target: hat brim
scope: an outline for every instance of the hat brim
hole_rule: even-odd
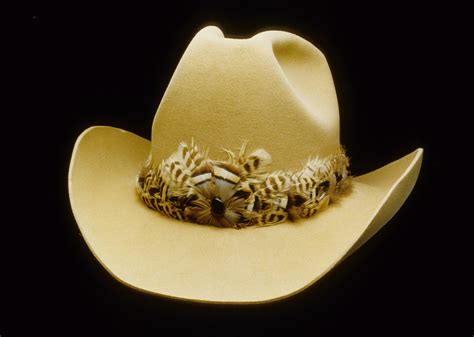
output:
[[[411,192],[419,173],[423,150],[419,149],[404,157],[368,174],[354,178],[352,192],[317,216],[295,223],[285,223],[274,226],[241,230],[217,228],[176,221],[147,208],[136,195],[136,174],[150,151],[150,142],[136,135],[120,129],[99,126],[87,129],[77,139],[70,164],[69,177],[69,195],[73,212],[86,243],[103,267],[119,281],[135,289],[159,295],[194,301],[226,303],[259,303],[285,298],[302,290],[314,283],[379,230],[398,210]]]

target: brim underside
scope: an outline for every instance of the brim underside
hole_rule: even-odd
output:
[[[367,175],[354,178],[352,192],[320,214],[302,221],[261,228],[248,228],[241,230],[216,228],[178,221],[164,216],[147,208],[137,196],[135,186],[137,173],[150,150],[150,142],[134,134],[112,127],[94,127],[85,131],[76,142],[69,170],[69,194],[73,212],[85,241],[97,259],[118,281],[139,290],[159,295],[194,301],[226,303],[259,303],[285,298],[304,289],[318,280],[346,256],[353,252],[383,226],[399,209],[413,188],[421,166],[422,148]]]

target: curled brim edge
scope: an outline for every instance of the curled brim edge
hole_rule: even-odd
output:
[[[136,174],[150,150],[150,142],[132,133],[112,127],[96,126],[86,130],[78,137],[73,152],[69,170],[69,195],[73,213],[83,237],[93,254],[109,273],[124,285],[149,293],[184,300],[203,302],[248,304],[270,302],[288,297],[301,291],[313,284],[378,231],[398,210],[412,191],[420,170],[423,150],[419,149],[381,168],[354,179],[352,192],[317,216],[295,223],[285,223],[275,226],[238,230],[217,228],[176,221],[149,209],[138,198],[135,190]]]

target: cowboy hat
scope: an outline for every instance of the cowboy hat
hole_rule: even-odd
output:
[[[273,226],[251,226],[241,230],[202,225],[191,216],[180,221],[158,207],[150,209],[137,192],[137,179],[147,158],[156,164],[152,169],[158,171],[167,165],[186,141],[193,140],[208,147],[203,156],[220,160],[209,161],[206,167],[224,167],[223,149],[234,149],[248,140],[247,147],[271,155],[266,170],[274,172],[296,172],[310,157],[331,158],[339,149],[339,117],[336,93],[328,65],[323,54],[309,42],[293,34],[280,31],[266,31],[247,39],[228,39],[217,27],[205,27],[195,36],[182,57],[163,97],[153,122],[151,142],[127,131],[111,127],[97,126],[85,130],[76,141],[69,169],[69,196],[73,212],[85,241],[99,262],[119,281],[133,288],[149,293],[187,300],[222,303],[259,303],[285,298],[310,286],[375,234],[399,209],[414,187],[421,166],[422,148],[381,168],[351,180],[350,187],[338,200],[316,215],[293,222],[288,218]],[[211,214],[219,213],[213,208]]]

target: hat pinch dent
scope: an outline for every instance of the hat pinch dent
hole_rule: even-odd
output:
[[[208,151],[200,148],[192,141],[190,146],[184,142],[179,145],[178,150],[157,166],[152,161],[151,154],[139,173],[137,190],[140,197],[147,206],[171,218],[206,225],[237,228],[252,226],[265,226],[278,224],[287,220],[294,221],[300,218],[308,218],[323,210],[337,198],[350,189],[351,179],[349,168],[349,160],[341,146],[336,153],[324,158],[310,158],[301,170],[294,172],[276,171],[269,173],[265,170],[271,159],[270,153],[262,149],[258,149],[246,155],[246,142],[242,145],[238,154],[228,150],[224,150],[229,157],[224,161],[211,160],[208,156]]]

